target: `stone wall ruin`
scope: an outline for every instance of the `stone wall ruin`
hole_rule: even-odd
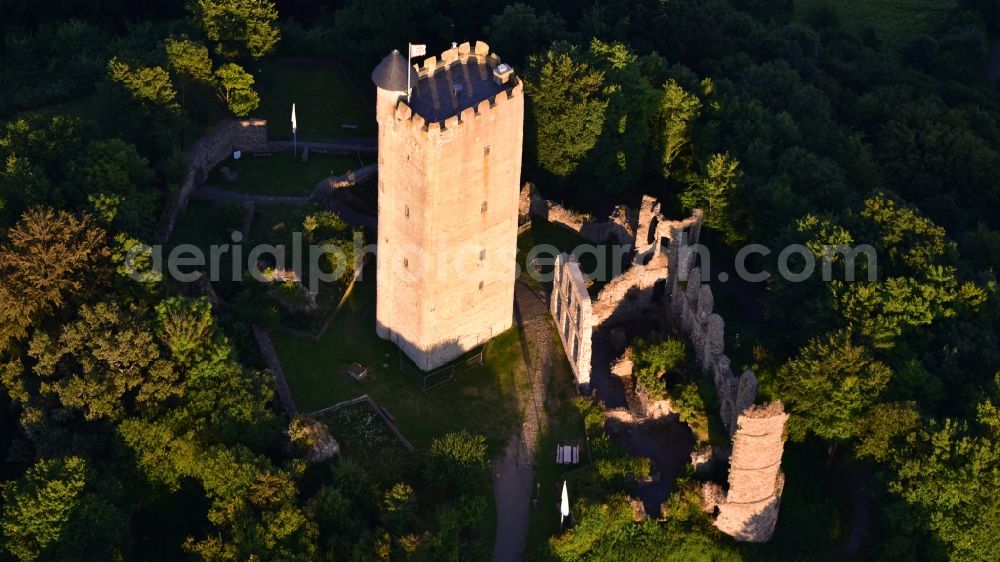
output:
[[[706,483],[703,487],[703,504],[707,511],[718,511],[715,521],[716,528],[740,541],[751,542],[765,542],[771,539],[776,525],[784,479],[780,469],[784,442],[784,427],[788,417],[779,401],[765,405],[747,407],[737,418],[729,469],[728,490],[724,492],[718,484]]]
[[[644,196],[638,212],[619,205],[607,222],[595,222],[584,216],[538,196],[529,182],[522,188],[519,204],[519,213],[553,222],[577,233],[585,239],[596,244],[617,243],[628,253],[636,250],[626,271],[608,282],[593,300],[588,294],[585,281],[574,258],[564,253],[556,259],[552,296],[550,307],[579,386],[585,394],[589,389],[591,364],[592,334],[599,327],[638,318],[646,314],[658,314],[658,307],[653,305],[657,295],[665,297],[670,269],[670,254],[664,251],[664,238],[687,236],[689,230],[700,228],[702,213],[697,209],[690,218],[683,221],[667,221],[660,213],[660,206],[655,198]],[[680,243],[670,239],[667,244],[668,248]]]
[[[704,374],[713,380],[722,424],[734,440],[730,463],[728,490],[724,492],[718,484],[706,483],[703,488],[703,502],[709,511],[719,510],[715,522],[717,528],[739,541],[766,542],[772,537],[777,519],[784,476],[780,470],[784,439],[784,427],[788,416],[779,402],[758,406],[754,406],[759,383],[753,371],[748,369],[738,376],[733,373],[731,359],[725,353],[725,321],[714,309],[714,297],[710,286],[703,283],[701,269],[696,261],[697,255],[686,244],[698,244],[696,231],[687,241],[683,235],[671,237],[668,249],[670,296],[668,300],[668,317],[688,338],[694,350],[695,361]]]
[[[581,391],[585,393],[589,392],[591,367],[592,335],[594,324],[591,301],[578,263],[564,252],[557,257],[554,271],[552,296],[550,300],[550,310],[565,351]]]
[[[228,158],[236,151],[244,151],[244,157],[250,157],[250,152],[267,149],[267,121],[260,119],[231,119],[222,121],[217,124],[187,150],[186,155],[188,167],[184,180],[175,199],[166,206],[160,220],[159,231],[161,241],[168,240],[173,230],[178,213],[186,208],[192,191],[204,182],[213,168]]]
[[[589,390],[591,338],[600,325],[631,319],[648,311],[655,304],[659,286],[666,292],[665,304],[666,320],[675,326],[691,341],[697,366],[714,381],[723,426],[732,438],[732,453],[722,447],[702,452],[697,459],[702,468],[730,459],[728,487],[709,482],[703,486],[703,503],[708,511],[716,512],[715,526],[739,541],[766,542],[772,538],[777,519],[784,479],[780,469],[787,416],[780,402],[754,406],[759,384],[755,374],[749,369],[738,376],[733,373],[731,360],[725,353],[725,320],[714,311],[714,297],[710,286],[702,282],[701,268],[691,247],[698,244],[703,214],[697,209],[690,218],[670,222],[661,215],[659,202],[647,195],[636,212],[619,207],[608,221],[599,223],[536,195],[528,183],[522,191],[519,203],[522,216],[542,218],[571,230],[592,243],[616,242],[626,245],[632,256],[630,268],[607,284],[597,296],[590,300],[578,263],[564,253],[556,261],[555,283],[550,303],[566,352],[584,394]],[[632,408],[607,411],[608,423],[634,423],[636,416]],[[616,375],[632,370],[621,360],[612,367]],[[648,415],[647,408],[638,408],[638,415]]]

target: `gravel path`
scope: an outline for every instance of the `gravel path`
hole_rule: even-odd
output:
[[[494,487],[497,512],[496,539],[492,558],[493,562],[517,562],[523,559],[529,524],[531,498],[534,481],[534,462],[540,430],[547,421],[544,410],[545,396],[552,359],[553,346],[551,325],[546,315],[548,307],[538,295],[519,282],[515,294],[515,321],[521,328],[521,347],[527,369],[528,385],[516,385],[518,406],[523,419],[521,430],[510,438],[502,455],[493,461]]]

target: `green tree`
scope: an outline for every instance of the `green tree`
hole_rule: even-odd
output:
[[[683,488],[673,494],[668,501],[670,510],[664,513],[668,519],[664,524],[649,518],[635,519],[628,498],[615,494],[604,503],[580,502],[573,507],[574,527],[561,535],[550,539],[547,553],[552,559],[561,561],[590,560],[658,560],[674,562],[693,560],[734,561],[741,559],[739,553],[730,546],[713,538],[713,530],[704,511],[697,509],[698,493],[691,493],[691,488]]]
[[[624,43],[606,43],[593,38],[587,50],[586,59],[590,65],[603,73],[604,80],[599,97],[607,101],[602,130],[595,145],[583,161],[576,176],[577,180],[590,188],[587,194],[590,200],[599,200],[609,193],[620,193],[640,180],[650,152],[651,125],[657,102],[657,92],[642,73],[642,67],[638,56]]]
[[[402,49],[408,42],[420,37],[427,41],[442,44],[452,41],[455,28],[452,18],[447,15],[452,9],[443,9],[438,0],[384,0],[376,3],[365,0],[348,0],[334,14],[333,36],[338,38],[338,57],[356,61],[359,66],[373,67],[394,49]]]
[[[661,159],[663,177],[669,177],[674,162],[680,154],[682,149],[690,142],[690,130],[692,122],[699,117],[702,105],[697,95],[688,92],[674,80],[670,79],[663,85],[663,91],[654,121],[658,142],[656,143]]]
[[[305,512],[296,502],[298,491],[294,483],[285,472],[271,468],[266,458],[255,455],[244,447],[227,447],[216,446],[206,450],[193,467],[195,477],[199,480],[212,504],[207,517],[219,531],[204,539],[188,538],[183,548],[207,562],[230,560],[293,561],[313,561],[317,555],[315,541],[318,531]]]
[[[536,160],[541,168],[559,177],[566,178],[574,172],[581,161],[595,145],[603,129],[608,102],[598,97],[604,81],[604,74],[582,61],[576,51],[565,46],[559,46],[548,51],[543,55],[530,57],[524,78],[529,101],[529,113],[534,127],[534,147]]]
[[[109,78],[114,82],[119,84],[137,101],[143,104],[164,108],[172,114],[178,114],[180,108],[176,101],[176,93],[170,80],[169,73],[164,68],[157,66],[152,67],[144,66],[135,67],[115,57],[108,61]]]
[[[189,39],[185,38],[168,38],[164,44],[167,60],[167,68],[173,75],[180,88],[182,112],[186,109],[187,90],[193,84],[211,84],[213,79],[212,70],[212,64],[207,47],[200,43]]]
[[[147,155],[167,151],[176,140],[180,124],[181,109],[176,100],[176,93],[167,70],[158,66],[134,66],[115,57],[108,62],[108,82],[99,88],[101,103],[99,120],[107,133],[125,139],[138,145],[142,153]]]
[[[2,488],[3,506],[0,523],[3,533],[2,545],[9,553],[22,562],[41,561],[109,560],[122,558],[128,549],[128,522],[121,511],[94,490],[94,479],[84,459],[77,457],[67,457],[51,460],[42,460],[33,466],[18,480],[4,483]]]
[[[36,333],[29,346],[29,353],[36,362],[34,370],[44,381],[43,391],[51,389],[65,406],[81,410],[87,420],[99,419],[120,420],[131,412],[159,412],[165,400],[184,394],[184,386],[172,364],[163,358],[153,333],[131,313],[114,302],[81,307],[78,320],[64,326],[56,340],[42,332]]]
[[[234,116],[242,117],[247,116],[258,107],[260,99],[258,94],[252,87],[255,81],[253,76],[238,65],[233,63],[228,63],[216,69],[215,74],[217,81],[217,94],[220,100],[224,102]]]
[[[0,141],[0,222],[0,227],[9,226],[28,208],[38,205],[51,205],[60,206],[66,203],[63,188],[67,182],[66,162],[74,160],[82,150],[79,121],[70,117],[56,116],[49,118],[38,115],[33,115],[7,123]]]
[[[687,347],[684,341],[673,337],[668,337],[662,340],[648,342],[641,338],[637,339],[631,347],[631,351],[637,385],[653,399],[663,399],[667,397],[667,390],[664,378],[667,373],[678,370],[684,366],[688,359]]]
[[[727,153],[713,155],[707,164],[704,176],[694,180],[685,191],[680,194],[681,203],[688,209],[701,208],[705,213],[705,225],[719,231],[731,240],[737,237],[737,229],[733,205],[742,175],[739,169],[739,162]]]
[[[203,31],[208,39],[215,43],[216,52],[220,55],[229,58],[248,56],[254,59],[259,59],[273,50],[280,39],[280,31],[277,25],[279,13],[271,0],[189,0],[188,8],[196,23]]]
[[[564,39],[566,35],[566,24],[562,18],[548,11],[538,13],[534,7],[518,2],[505,6],[502,13],[493,15],[484,31],[492,50],[503,54],[504,60],[518,63],[526,61],[529,55],[541,52],[544,47],[555,41]]]
[[[889,489],[899,494],[926,519],[928,528],[946,545],[948,558],[955,560],[990,560],[1000,548],[1000,499],[996,492],[1000,482],[1000,452],[995,444],[1000,437],[1000,413],[993,397],[978,404],[974,423],[953,419],[921,423],[908,435],[906,445],[894,448],[890,463],[895,471]]]
[[[383,513],[383,519],[387,527],[398,535],[403,534],[411,529],[416,517],[417,498],[412,487],[405,483],[395,483],[392,488],[385,492],[382,509]]]
[[[872,357],[870,350],[852,342],[849,331],[841,330],[821,338],[813,339],[800,351],[799,355],[782,366],[776,374],[775,386],[778,397],[787,405],[792,415],[787,428],[791,439],[802,440],[808,432],[832,441],[845,441],[857,435],[861,418],[876,402],[892,376],[891,368]]]
[[[81,206],[85,204],[103,226],[132,233],[144,233],[150,230],[149,224],[160,194],[154,188],[155,175],[150,168],[147,160],[139,155],[134,146],[119,139],[109,139],[90,143],[79,157],[70,164],[69,172],[75,180],[73,190],[73,203]]]
[[[986,300],[986,292],[974,283],[960,281],[954,264],[956,248],[943,229],[912,208],[899,204],[883,195],[867,199],[862,211],[864,239],[877,242],[879,261],[877,281],[857,280],[851,283],[837,282],[829,284],[834,298],[834,307],[856,331],[864,335],[877,348],[892,348],[899,337],[922,326],[928,326],[938,319],[954,317],[961,308],[979,306]]]
[[[215,365],[231,358],[231,351],[217,330],[208,298],[191,299],[179,297],[170,297],[155,305],[157,331],[162,342],[171,353],[174,363],[184,368],[190,368],[207,363]]]

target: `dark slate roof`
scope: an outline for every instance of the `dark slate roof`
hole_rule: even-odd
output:
[[[378,87],[384,90],[395,91],[407,91],[407,68],[409,68],[411,81],[415,85],[418,79],[416,72],[408,65],[407,61],[398,50],[395,50],[388,55],[377,65],[372,74],[372,80]]]
[[[518,81],[513,75],[507,83],[499,85],[494,82],[492,68],[471,58],[465,61],[453,64],[444,69],[439,69],[429,76],[424,76],[418,81],[414,81],[412,85],[413,91],[409,103],[412,109],[427,121],[441,121],[451,116],[460,114],[464,109],[477,106],[482,100],[494,98],[502,92],[509,91]]]

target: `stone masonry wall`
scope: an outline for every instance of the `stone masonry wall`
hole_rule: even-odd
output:
[[[591,302],[579,265],[570,255],[564,253],[557,256],[554,272],[552,295],[550,299],[551,314],[556,324],[563,346],[581,392],[585,394],[589,392],[592,348],[592,336],[594,325]]]
[[[674,223],[658,226],[672,232],[667,252],[669,264],[668,285],[670,289],[668,316],[688,338],[694,350],[695,361],[704,374],[713,380],[719,405],[719,414],[723,425],[733,438],[728,491],[724,492],[717,484],[707,483],[703,489],[703,501],[711,512],[717,507],[716,527],[740,541],[766,542],[772,537],[777,518],[784,477],[780,470],[784,439],[784,427],[788,417],[780,402],[759,406],[754,405],[759,384],[755,374],[749,369],[737,377],[733,372],[730,358],[724,353],[725,321],[714,310],[714,297],[710,286],[702,283],[701,268],[696,265],[696,254],[690,247],[698,242],[700,224],[699,220],[689,224]]]
[[[595,244],[602,244],[611,241],[615,243],[632,247],[635,240],[635,216],[623,206],[619,206],[607,221],[595,221],[588,215],[569,209],[558,203],[542,198],[530,182],[523,185],[519,199],[519,214],[523,216],[527,215],[557,224],[576,233],[586,240]]]
[[[161,241],[166,241],[172,233],[177,215],[181,210],[186,209],[191,192],[205,180],[212,169],[238,150],[244,152],[247,158],[250,152],[267,148],[267,121],[259,119],[222,120],[189,148],[187,152],[188,170],[175,200],[167,205],[160,220],[159,233]]]
[[[378,132],[378,226],[376,334],[397,344],[422,370],[430,370],[447,363],[512,326],[524,107],[523,85],[515,75],[513,86],[443,119],[427,119],[406,102],[406,92],[376,89]],[[500,61],[484,42],[462,44],[437,56],[428,57],[418,71],[421,82],[430,76],[459,77],[472,60],[479,66],[495,67]]]
[[[738,416],[729,470],[728,489],[723,499],[716,494],[709,494],[717,502],[718,512],[714,526],[739,541],[756,542],[766,542],[773,536],[778,514],[784,477],[780,469],[784,442],[784,427],[788,417],[779,401],[766,405],[749,407]]]
[[[691,217],[682,221],[667,221],[660,213],[660,205],[655,198],[645,195],[637,212],[620,205],[608,221],[599,223],[537,195],[529,182],[522,189],[519,199],[519,214],[548,220],[578,233],[582,237],[596,244],[615,242],[634,252],[631,265],[624,273],[609,281],[595,298],[589,298],[578,264],[565,254],[557,258],[551,306],[569,359],[581,388],[589,386],[593,331],[602,325],[621,322],[659,312],[653,303],[658,291],[665,296],[670,269],[669,252],[664,252],[664,237],[673,236],[678,240],[667,240],[667,249],[679,244],[679,238],[700,227],[702,214],[697,209]],[[572,322],[568,326],[558,307],[565,307],[570,294],[586,302],[587,315],[571,315]],[[573,279],[577,285],[571,294],[563,287],[568,284],[567,279]],[[576,345],[577,338],[585,345]]]

